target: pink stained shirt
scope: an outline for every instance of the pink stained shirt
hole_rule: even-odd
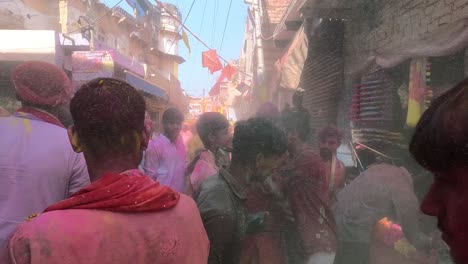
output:
[[[181,137],[178,137],[177,141],[173,144],[164,134],[160,134],[157,138],[151,141],[145,153],[145,158],[143,168],[145,174],[165,185],[179,192],[183,192],[185,188],[185,172],[187,165],[185,148]]]
[[[23,220],[34,213],[40,213],[48,206],[66,198],[90,183],[86,164],[83,155],[74,152],[69,141],[66,129],[40,120],[28,114],[15,114],[9,117],[0,117],[0,257],[0,263],[6,263],[7,253],[7,242],[10,235]]]
[[[187,196],[181,195],[179,202],[175,207],[166,210],[151,212],[120,213],[99,210],[79,209],[72,209],[47,212],[20,226],[11,239],[9,245],[9,251],[12,264],[63,264],[99,263],[126,264],[130,263],[147,264],[207,264],[209,249],[209,241],[195,202]]]

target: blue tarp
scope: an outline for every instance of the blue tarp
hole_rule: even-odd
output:
[[[169,98],[167,92],[162,89],[156,86],[137,76],[131,73],[127,72],[126,75],[126,81],[131,85],[137,89],[145,92],[149,94],[160,98],[164,100],[168,101]]]

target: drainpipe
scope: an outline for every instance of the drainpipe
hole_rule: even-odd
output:
[[[254,24],[255,32],[256,43],[257,63],[257,73],[256,75],[257,79],[256,83],[258,94],[260,100],[266,100],[265,96],[259,92],[265,92],[264,75],[265,68],[264,61],[263,40],[261,36],[262,26],[262,22],[263,10],[261,0],[252,0],[252,6],[254,13],[254,18],[255,26]]]

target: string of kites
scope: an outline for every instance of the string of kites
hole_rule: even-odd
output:
[[[176,17],[158,0],[156,0],[159,6],[167,11],[170,16],[177,21],[177,22],[200,42],[210,50],[202,52],[202,66],[208,69],[211,75],[216,72],[221,71],[221,72],[215,83],[211,89],[209,93],[210,96],[216,96],[220,94],[220,87],[222,82],[226,79],[230,81],[232,80],[237,71],[250,77],[250,75],[238,70],[227,61],[220,56],[215,49],[212,49],[195,34],[188,28],[184,25],[182,21]],[[243,94],[245,92],[251,90],[249,86],[243,82],[237,85],[236,89]],[[191,50],[187,35],[183,29],[182,31],[182,38],[184,43],[187,47],[190,54]],[[226,62],[225,66],[222,65],[220,58]]]

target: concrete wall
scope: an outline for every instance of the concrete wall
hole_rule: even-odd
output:
[[[367,12],[362,7],[358,7],[357,17],[350,20],[348,24],[349,40],[354,44],[355,48],[369,50],[385,47],[391,47],[400,44],[409,40],[418,39],[423,35],[432,32],[440,26],[454,22],[460,19],[468,17],[468,0],[396,0],[392,1],[376,0],[374,22],[369,23],[369,19],[372,15]]]

